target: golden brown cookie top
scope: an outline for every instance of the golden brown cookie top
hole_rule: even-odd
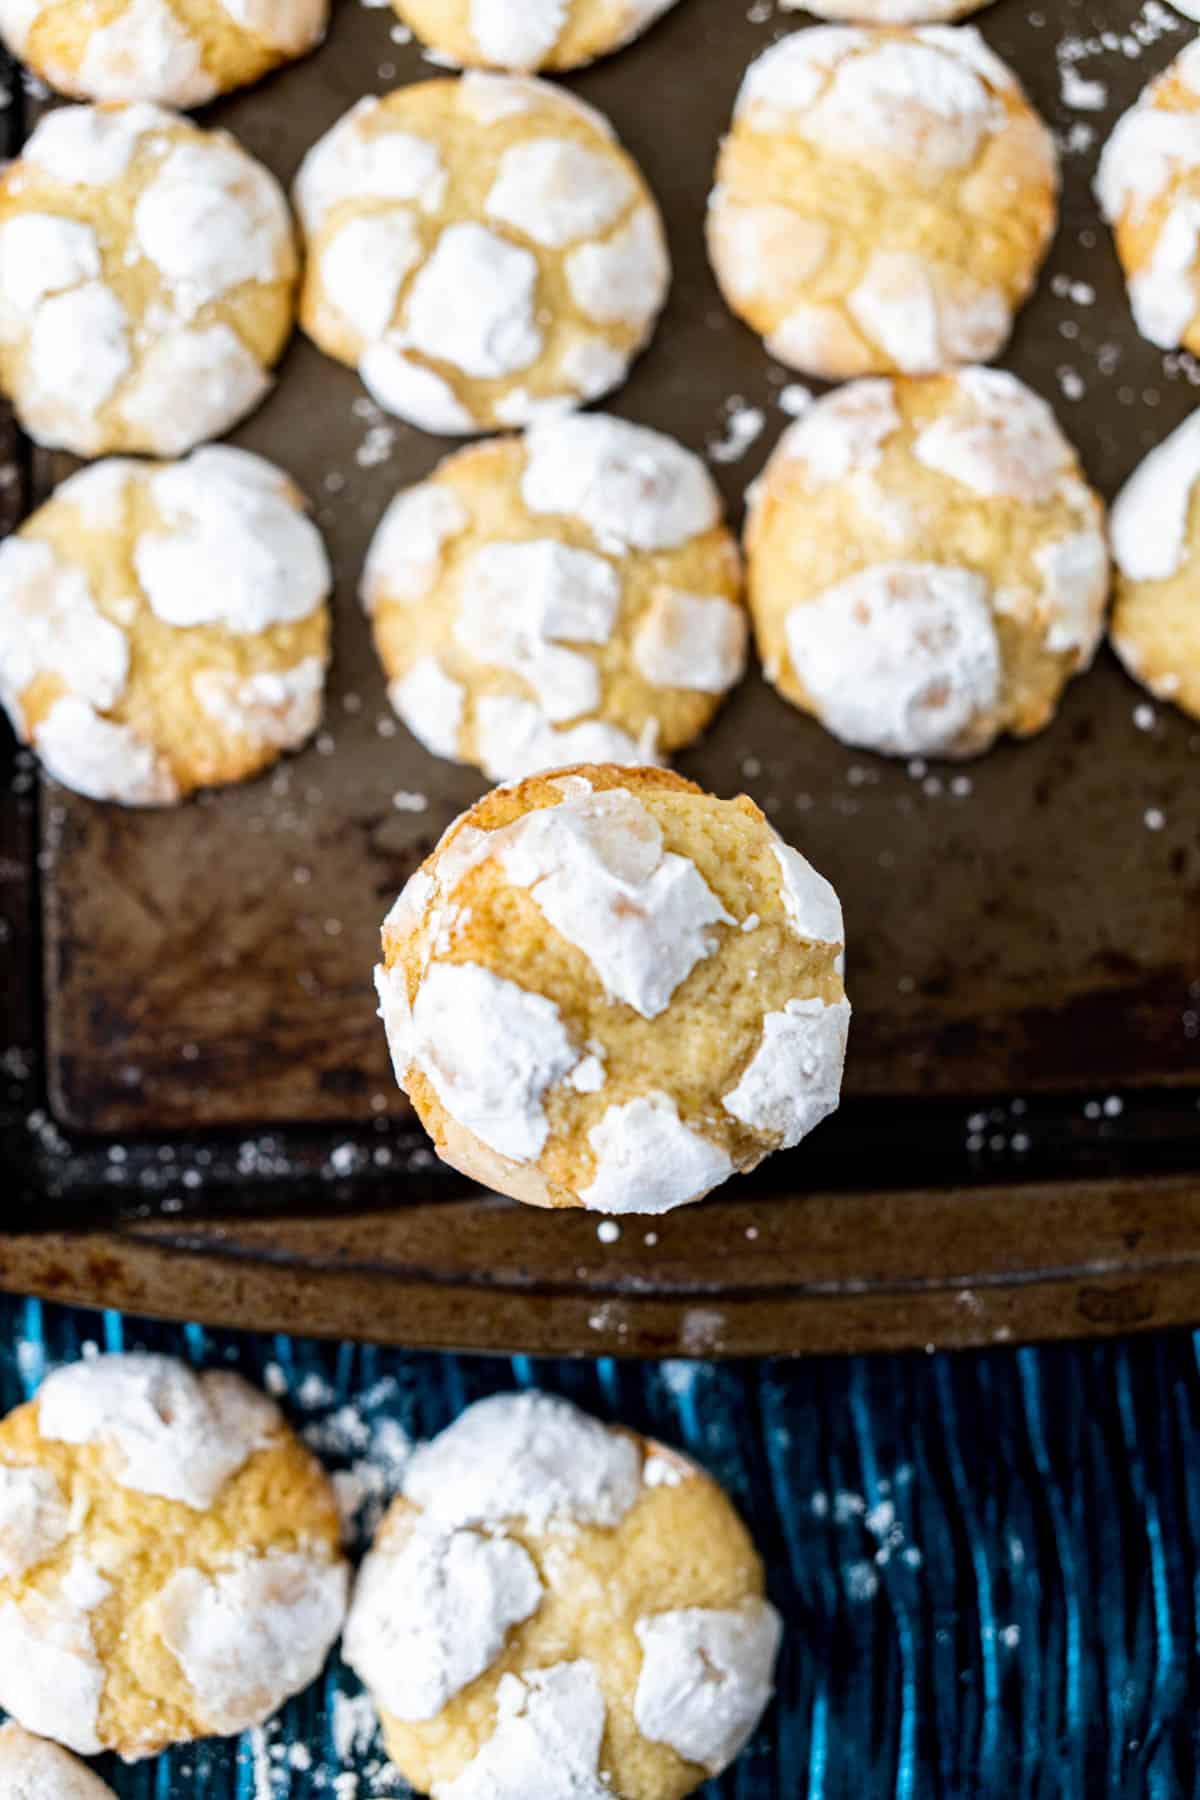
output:
[[[590,1207],[601,1212],[663,1211],[696,1199],[781,1145],[793,1145],[837,1105],[849,1012],[842,985],[842,918],[834,889],[774,832],[752,801],[721,801],[666,771],[588,765],[499,788],[457,822],[406,888],[383,926],[384,964],[376,976],[396,1072],[447,1160],[491,1186],[535,1204]]]

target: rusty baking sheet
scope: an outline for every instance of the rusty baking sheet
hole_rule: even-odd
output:
[[[483,791],[482,777],[430,758],[391,717],[354,590],[367,540],[394,490],[425,475],[449,445],[380,416],[355,379],[297,337],[271,399],[234,439],[284,465],[311,495],[338,569],[336,656],[325,731],[273,776],[166,813],[127,813],[48,788],[39,827],[44,990],[24,997],[28,1043],[44,1035],[45,1061],[26,1059],[48,1101],[33,1133],[54,1219],[105,1224],[75,1258],[59,1239],[13,1238],[0,1254],[0,1283],[162,1311],[439,1343],[589,1350],[704,1349],[690,1315],[708,1314],[708,1349],[763,1350],[1052,1334],[1200,1317],[1200,1194],[1178,1173],[1200,1163],[1200,856],[1194,799],[1200,729],[1137,690],[1107,653],[1070,690],[1050,731],[966,765],[897,764],[845,749],[751,676],[680,769],[720,793],[747,791],[838,886],[846,908],[855,1022],[844,1109],[808,1145],[671,1226],[672,1265],[628,1229],[597,1271],[593,1221],[533,1217],[471,1197],[431,1162],[391,1077],[369,985],[381,913],[452,816]],[[1096,484],[1109,496],[1145,450],[1187,415],[1200,371],[1139,341],[1089,188],[1096,151],[1118,113],[1190,37],[1185,21],[1119,0],[1027,12],[1020,0],[1000,0],[977,20],[1067,145],[1061,230],[1036,298],[1022,316],[1007,364],[1052,401]],[[765,427],[743,456],[713,464],[733,516],[786,420],[778,399],[792,377],[723,309],[705,262],[701,226],[715,147],[746,63],[801,16],[724,0],[683,0],[642,42],[569,83],[608,114],[654,186],[668,221],[676,281],[655,341],[611,407],[703,450],[724,440],[731,405],[763,409]],[[316,56],[202,115],[229,127],[287,183],[305,150],[358,96],[438,73],[395,29],[392,12],[343,0]],[[1078,73],[1106,84],[1102,111],[1064,105],[1057,51],[1107,30],[1128,35],[1125,48],[1079,61]],[[26,802],[8,799],[0,823],[19,869]],[[35,499],[71,465],[35,457]]]

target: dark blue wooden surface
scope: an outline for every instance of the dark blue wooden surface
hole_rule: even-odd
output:
[[[169,1327],[0,1299],[0,1396],[6,1409],[33,1391],[46,1363],[79,1355],[83,1346],[157,1348],[286,1384],[285,1406],[334,1467],[352,1460],[386,1470],[397,1424],[413,1437],[435,1432],[474,1397],[533,1382],[690,1449],[732,1492],[763,1548],[772,1595],[790,1623],[777,1700],[753,1747],[730,1775],[703,1790],[706,1800],[925,1800],[925,1796],[1052,1800],[1197,1794],[1200,1379],[1195,1338],[1185,1334],[1088,1347],[779,1364],[559,1363],[445,1357]],[[349,1672],[337,1666],[266,1731],[228,1745],[195,1746],[152,1764],[104,1771],[127,1800],[372,1800],[406,1791],[386,1774]]]

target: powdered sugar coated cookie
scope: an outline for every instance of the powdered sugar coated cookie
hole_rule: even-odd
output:
[[[309,251],[301,310],[303,327],[325,352],[355,367],[378,404],[424,429],[451,436],[516,425],[592,400],[616,387],[648,338],[665,296],[670,270],[661,221],[643,179],[601,115],[565,92],[540,82],[471,72],[457,81],[430,81],[357,104],[306,156],[294,192]]]
[[[396,711],[433,753],[475,762],[495,781],[574,761],[649,762],[696,737],[744,668],[746,620],[740,601],[740,561],[714,485],[699,459],[661,434],[596,413],[548,420],[521,438],[496,439],[451,456],[426,481],[397,495],[382,519],[366,561],[362,590]]]
[[[593,1421],[564,1400],[531,1391],[482,1400],[416,1455],[361,1571],[347,1626],[344,1654],[369,1687],[381,1714],[389,1753],[407,1779],[439,1800],[676,1800],[728,1766],[745,1744],[768,1702],[781,1631],[778,1616],[762,1596],[762,1569],[744,1529],[720,1489],[693,1463],[644,1439]]]
[[[842,919],[835,892],[799,854],[782,843],[750,800],[722,801],[661,770],[587,766],[497,790],[463,815],[411,880],[385,922],[377,991],[396,1073],[446,1160],[487,1185],[532,1204],[616,1212],[663,1212],[698,1198],[778,1147],[794,1145],[837,1105],[849,1014],[842,982]]]
[[[132,1760],[195,1737],[239,1731],[264,1719],[316,1676],[342,1623],[347,1585],[332,1489],[314,1460],[289,1431],[274,1403],[229,1372],[195,1373],[165,1357],[105,1356],[58,1370],[45,1380],[37,1398],[0,1423],[0,1704],[24,1727],[87,1755],[109,1748]]]
[[[70,478],[0,548],[0,699],[18,732],[57,779],[91,797],[138,805],[170,804],[200,786],[245,779],[304,741],[319,722],[328,654],[330,568],[320,535],[305,513],[303,498],[282,473],[259,457],[227,447],[211,447],[177,463],[158,465],[123,459],[106,460]]]
[[[47,114],[0,178],[0,385],[13,401],[20,423],[37,442],[90,457],[114,451],[175,455],[222,433],[261,401],[292,324],[297,261],[287,204],[272,176],[223,132],[205,131],[154,106],[64,108]]]
[[[781,692],[850,744],[895,755],[969,755],[984,749],[1004,730],[1023,736],[1047,724],[1068,676],[1089,664],[1102,632],[1109,571],[1102,508],[1047,405],[1010,374],[971,368],[941,379],[864,379],[824,397],[785,433],[753,495],[746,530],[750,606],[766,672]]]
[[[826,26],[802,30],[773,44],[748,68],[721,152],[708,217],[708,251],[729,306],[764,336],[770,354],[806,373],[837,379],[877,372],[929,373],[995,356],[1009,336],[1015,309],[1029,293],[1054,228],[1058,176],[1053,143],[1008,70],[973,29],[932,26],[907,31]]]

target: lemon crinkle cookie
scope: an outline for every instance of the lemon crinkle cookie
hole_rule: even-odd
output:
[[[0,0],[0,36],[8,49],[58,91],[75,97],[104,101],[152,101],[189,108],[257,79],[279,64],[305,53],[321,40],[327,20],[329,0],[118,0],[102,7],[79,0]]]
[[[182,117],[142,104],[123,107],[69,107],[47,114],[0,178],[0,387],[12,399],[20,424],[39,443],[90,457],[117,450],[171,456],[222,433],[261,401],[292,325],[298,261],[286,201],[274,178],[225,132],[202,130]]]
[[[726,1496],[696,1464],[650,1441],[600,1424],[561,1399],[530,1391],[480,1401],[415,1455],[360,1573],[347,1625],[344,1655],[369,1688],[381,1714],[388,1753],[404,1776],[437,1800],[677,1800],[729,1765],[752,1734],[770,1697],[781,1622],[763,1595],[762,1564]]]
[[[446,1161],[487,1185],[531,1204],[612,1212],[661,1212],[694,1200],[779,1147],[793,1146],[837,1105],[849,1015],[842,979],[843,917],[833,888],[783,842],[750,800],[721,801],[663,770],[587,766],[496,790],[457,821],[407,885],[385,922],[377,984],[395,1071]]]
[[[50,1374],[35,1399],[0,1423],[0,1705],[23,1726],[87,1755],[113,1749],[130,1761],[202,1735],[235,1733],[264,1720],[317,1675],[343,1621],[347,1581],[332,1490],[318,1464],[290,1431],[275,1404],[231,1372],[196,1374],[167,1357],[98,1356]]]
[[[432,753],[476,763],[495,781],[574,761],[646,762],[689,741],[701,731],[745,666],[746,615],[740,603],[740,562],[715,486],[700,459],[663,435],[602,415],[586,414],[545,421],[522,438],[498,438],[447,458],[428,480],[397,495],[385,514],[367,557],[362,589],[396,712]]]
[[[1200,44],[1198,40],[1181,53],[1119,120],[1102,153],[1096,181],[1097,199],[1114,233],[1116,249],[1126,277],[1130,303],[1139,332],[1156,346],[1200,351]]]
[[[56,1744],[28,1733],[11,1721],[0,1728],[0,1793],[8,1800],[114,1800],[113,1791],[86,1766]],[[0,1498],[0,1518],[3,1513],[3,1502]],[[4,1553],[0,1544],[0,1561]]]
[[[981,9],[990,0],[803,0],[780,0],[783,11],[805,10],[822,19],[866,26],[904,26],[953,22]]]
[[[674,4],[676,0],[393,0],[396,12],[426,44],[456,64],[475,65],[517,72],[577,69],[631,42]]]
[[[295,202],[309,244],[300,319],[321,350],[355,367],[380,406],[427,430],[453,435],[528,423],[542,411],[577,406],[615,388],[648,338],[667,291],[669,266],[661,220],[642,177],[602,116],[560,88],[524,79],[470,73],[457,80],[428,81],[358,104],[309,151],[296,180]]]
[[[872,373],[934,373],[957,364],[988,360],[1007,342],[1015,311],[1031,290],[1054,228],[1058,175],[1053,142],[1010,72],[972,28],[931,27],[908,31],[828,26],[803,29],[774,44],[750,66],[740,90],[731,131],[722,144],[708,218],[709,256],[730,307],[764,337],[770,354],[810,375],[838,379]]]
[[[1110,641],[1129,672],[1159,698],[1172,701],[1194,717],[1200,717],[1200,502],[1200,412],[1196,412],[1145,457],[1128,480],[1111,508],[1111,536],[1117,578]]]
[[[320,535],[303,510],[303,498],[283,474],[258,456],[223,446],[201,449],[182,462],[159,465],[115,458],[73,476],[0,547],[0,703],[52,776],[88,796],[136,805],[169,805],[199,786],[245,780],[306,739],[319,722],[328,654],[330,569]]]
[[[1002,731],[1026,736],[1048,724],[1068,677],[1090,663],[1102,632],[1109,571],[1102,508],[1046,403],[1006,372],[972,368],[940,379],[864,379],[826,396],[784,434],[751,498],[746,531],[748,600],[766,673],[781,693],[849,744],[894,755],[965,756],[985,750]]]

